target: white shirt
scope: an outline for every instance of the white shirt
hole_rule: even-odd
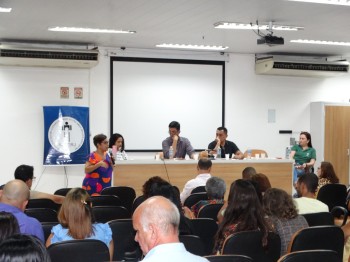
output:
[[[212,177],[211,176],[209,173],[204,173],[206,174],[200,174],[196,176],[196,178],[189,180],[185,185],[181,194],[180,195],[181,202],[184,203],[185,199],[190,195],[192,190],[197,187],[201,186],[205,186],[208,179]]]
[[[205,262],[209,260],[193,254],[187,251],[184,246],[183,243],[170,243],[166,244],[162,244],[157,246],[150,250],[142,261],[143,262]]]
[[[329,212],[329,209],[327,205],[320,201],[316,199],[305,197],[299,197],[301,198],[297,198],[293,199],[296,207],[298,211],[298,214],[317,213],[320,212]]]

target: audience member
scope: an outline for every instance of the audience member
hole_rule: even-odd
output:
[[[149,198],[150,196],[150,189],[154,183],[165,182],[167,182],[164,179],[158,176],[154,176],[150,178],[143,184],[142,189],[143,195],[145,198]]]
[[[198,175],[193,179],[189,180],[185,185],[180,195],[181,202],[183,203],[190,194],[193,189],[200,186],[205,186],[207,180],[211,177],[210,170],[211,172],[212,162],[211,160],[207,158],[203,158],[198,161],[197,170]]]
[[[298,177],[299,176],[306,173],[311,173],[312,171],[311,170],[315,163],[316,159],[316,151],[312,146],[311,138],[311,134],[307,132],[301,132],[300,135],[299,139],[299,143],[298,145],[294,145],[291,149],[290,158],[295,160],[294,168],[293,173],[293,183],[295,183]]]
[[[109,248],[111,260],[113,256],[113,248],[114,248],[112,236],[112,232],[108,224],[98,223],[94,223],[91,207],[90,196],[84,189],[78,188],[73,188],[68,193],[60,209],[58,216],[59,224],[53,227],[50,235],[47,240],[46,245],[47,247],[54,243],[67,240],[80,239],[96,239],[105,243]]]
[[[90,154],[88,160],[85,164],[85,172],[86,174],[82,184],[82,188],[86,190],[90,195],[99,195],[103,188],[110,187],[113,169],[113,165],[112,161],[110,157],[107,153],[108,147],[108,143],[107,137],[103,134],[99,134],[93,137],[93,142],[96,148],[96,151]]]
[[[160,182],[155,182],[150,186],[149,193],[149,197],[156,196],[162,196],[168,199],[178,208],[180,215],[179,233],[182,235],[186,235],[194,233],[190,222],[188,218],[186,217],[185,216],[184,211],[181,204],[178,190],[176,190],[176,188],[166,181],[158,181]]]
[[[50,262],[51,260],[49,255],[44,245],[40,240],[33,236],[28,235],[24,235],[18,234],[19,235],[14,235],[3,241],[0,245],[0,261],[5,262]]]
[[[15,216],[18,222],[20,229],[20,233],[32,235],[37,237],[44,242],[44,236],[42,227],[38,220],[34,218],[28,216],[24,213],[30,194],[28,186],[24,182],[20,180],[13,180],[4,185],[2,194],[0,198],[0,211],[3,211],[11,213]]]
[[[251,180],[251,177],[256,174],[256,171],[254,167],[246,167],[242,172],[242,178],[245,180]]]
[[[218,231],[215,238],[215,244],[214,251],[216,254],[220,254],[225,240],[228,236],[234,233],[239,232],[253,230],[260,230],[263,236],[262,243],[263,247],[267,245],[267,238],[270,227],[269,223],[265,219],[263,210],[254,187],[250,182],[246,180],[239,179],[231,184],[228,200],[228,204],[224,214],[222,223],[220,223]]]
[[[327,184],[332,184],[339,183],[339,179],[336,174],[334,170],[333,166],[330,162],[322,161],[320,167],[318,167],[317,171],[318,179],[319,177],[318,186],[316,192],[318,192],[321,187]]]
[[[20,233],[18,222],[16,218],[12,213],[1,211],[0,214],[0,243],[11,236]]]
[[[243,159],[244,157],[243,153],[240,151],[236,144],[231,141],[226,140],[228,135],[227,136],[228,130],[224,127],[218,127],[216,131],[216,139],[209,144],[207,148],[211,150],[210,154],[216,154],[219,147],[221,148],[221,158],[225,158],[225,154],[229,154],[230,159],[231,158],[238,159]]]
[[[30,191],[30,199],[50,199],[56,203],[61,205],[64,199],[64,196],[55,195],[37,191],[31,190],[32,185],[34,178],[35,180],[34,173],[34,168],[33,166],[25,165],[21,165],[16,168],[14,175],[15,179],[17,179],[21,180],[26,183]]]
[[[156,196],[148,199],[139,206],[135,211],[133,215],[133,226],[136,232],[135,240],[139,243],[145,257],[142,261],[165,261],[169,262],[188,261],[194,262],[198,261],[208,261],[207,259],[192,254],[187,251],[182,243],[179,242],[178,231],[180,217],[178,209],[171,201],[161,196]]]
[[[298,179],[296,185],[296,190],[299,197],[294,199],[294,202],[299,214],[311,213],[324,212],[328,212],[329,210],[327,205],[320,201],[316,199],[316,191],[318,184],[318,177],[314,174],[302,174]]]
[[[251,176],[251,181],[256,183],[258,187],[258,189],[261,193],[263,196],[267,189],[271,188],[271,185],[269,180],[267,176],[261,173],[259,173]]]
[[[306,220],[303,216],[299,215],[293,202],[293,198],[283,190],[275,188],[269,188],[265,193],[263,199],[263,205],[265,213],[269,218],[272,223],[276,233],[280,236],[281,242],[281,256],[286,254],[289,243],[294,233],[301,229],[308,227],[308,224]]]
[[[226,190],[226,185],[224,180],[218,177],[212,177],[207,180],[205,187],[208,196],[208,200],[202,200],[197,203],[191,207],[191,211],[188,207],[184,207],[185,215],[186,217],[191,218],[196,218],[198,215],[200,209],[205,206],[211,204],[223,204],[224,202],[224,197]]]
[[[165,139],[162,143],[162,147],[163,155],[165,159],[173,158],[184,159],[187,153],[188,156],[193,159],[195,150],[193,148],[190,142],[187,138],[179,136],[180,132],[180,123],[176,121],[172,121],[169,125],[169,134],[170,136]],[[173,157],[169,156],[169,150],[172,145],[173,151]]]

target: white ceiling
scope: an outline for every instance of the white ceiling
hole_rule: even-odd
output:
[[[333,55],[337,56],[350,57],[350,47],[313,45],[290,43],[290,39],[305,39],[343,41],[350,42],[350,7],[284,1],[286,0],[0,0],[0,7],[12,7],[12,13],[0,13],[0,43],[8,41],[61,42],[86,43],[98,46],[136,48],[155,48],[156,44],[165,43],[220,45],[229,46],[227,52],[242,53],[285,53]],[[220,21],[228,21],[249,23],[257,20],[261,23],[275,20],[275,24],[303,26],[305,30],[296,32],[276,31],[274,35],[284,37],[285,45],[272,47],[256,44],[258,36],[251,30],[224,30],[214,29],[213,24]],[[51,32],[46,29],[51,26],[67,26],[135,30],[137,34],[103,34]]]

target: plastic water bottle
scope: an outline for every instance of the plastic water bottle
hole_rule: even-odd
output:
[[[247,152],[247,158],[250,159],[251,159],[252,154],[252,150],[250,149],[248,149]]]
[[[215,158],[221,158],[221,149],[220,145],[217,149],[217,157]]]
[[[290,159],[289,158],[291,151],[291,147],[286,147],[285,156],[286,159]]]
[[[170,146],[169,151],[169,159],[172,159],[174,157],[173,154],[173,148],[174,147]]]

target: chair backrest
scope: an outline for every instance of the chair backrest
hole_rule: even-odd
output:
[[[58,224],[58,222],[41,222],[42,228],[43,228],[45,243],[49,236],[50,236],[52,227]]]
[[[92,212],[94,216],[96,222],[102,223],[106,223],[112,220],[119,219],[124,219],[131,218],[130,212],[124,207],[120,206],[96,206],[92,207]]]
[[[344,234],[341,228],[336,226],[316,226],[302,229],[295,233],[292,238],[288,248],[288,252],[293,252],[298,251],[319,249],[332,250],[338,252],[339,258],[343,258],[344,238]]]
[[[317,199],[328,205],[330,211],[336,206],[346,207],[347,189],[345,185],[341,184],[326,184],[320,188],[317,195]]]
[[[205,247],[204,246],[203,242],[200,238],[200,237],[193,235],[179,235],[179,239],[184,245],[187,251],[191,253],[199,256],[203,256],[206,255]]]
[[[101,195],[113,195],[118,196],[122,203],[122,206],[126,207],[129,211],[130,213],[132,212],[132,208],[133,202],[136,197],[136,193],[134,189],[132,187],[124,186],[118,186],[114,187],[109,187],[105,188],[101,191]]]
[[[195,188],[191,191],[191,194],[197,193],[206,192],[206,187],[204,186],[199,186]]]
[[[138,261],[141,259],[142,253],[138,243],[134,239],[135,235],[134,230],[132,224],[132,219],[120,219],[116,220],[110,221],[108,223],[111,229],[114,242],[114,250],[113,261]]]
[[[207,200],[208,198],[206,191],[201,193],[195,193],[190,195],[186,198],[184,202],[184,206],[188,206],[186,207],[190,208],[194,205],[201,200]]]
[[[122,201],[117,196],[113,195],[101,195],[97,196],[91,196],[90,199],[93,207],[94,206],[123,206],[122,203]]]
[[[57,213],[55,210],[48,208],[31,208],[25,210],[24,213],[29,216],[32,217],[36,218],[39,222],[54,222],[58,223]]]
[[[134,212],[139,205],[144,201],[145,201],[145,199],[144,195],[139,195],[141,196],[136,197],[133,202],[132,209],[132,213],[134,213]]]
[[[86,239],[84,240],[72,240],[60,242],[52,244],[47,248],[51,258],[51,262],[75,262],[98,261],[110,261],[110,257],[109,250],[106,244],[101,241],[97,240]]]
[[[315,213],[302,214],[303,217],[304,216],[310,227],[313,226],[332,225],[334,225],[334,220],[332,214],[329,212],[319,212]]]
[[[222,207],[224,205],[222,204],[209,204],[207,205],[203,205],[205,206],[201,207],[198,213],[198,218],[211,218],[217,221],[217,217],[218,213]]]
[[[253,259],[247,256],[241,255],[213,255],[209,256],[205,256],[205,258],[211,262],[253,262]]]
[[[255,154],[259,154],[259,156],[260,158],[262,153],[265,154],[265,157],[268,157],[268,155],[266,151],[261,149],[250,149],[251,151],[251,156],[252,158],[255,157]],[[247,158],[248,156],[248,151],[247,149],[244,153],[244,158]]]
[[[250,257],[255,261],[268,262],[277,261],[280,256],[281,248],[281,241],[279,236],[273,232],[269,232],[268,239],[268,243],[266,247],[263,247],[262,242],[262,232],[257,230],[258,231],[246,231],[235,233],[229,236],[224,242],[222,250],[222,254],[237,254],[244,255]]]
[[[26,209],[37,208],[49,208],[58,211],[61,205],[57,204],[53,201],[50,199],[43,198],[41,199],[29,199],[27,204]]]
[[[218,230],[218,225],[215,220],[214,220],[210,218],[198,218],[196,219],[191,219],[190,222],[191,223],[194,235],[198,236],[202,239],[205,249],[207,255],[212,254],[212,253],[214,246],[215,239],[214,238]]]
[[[66,196],[67,194],[72,188],[63,188],[56,190],[54,193],[54,195],[57,195]]]
[[[304,251],[298,251],[287,254],[281,257],[278,261],[279,262],[317,262],[321,261],[334,262],[340,262],[338,254],[335,251],[331,250],[306,250]]]

